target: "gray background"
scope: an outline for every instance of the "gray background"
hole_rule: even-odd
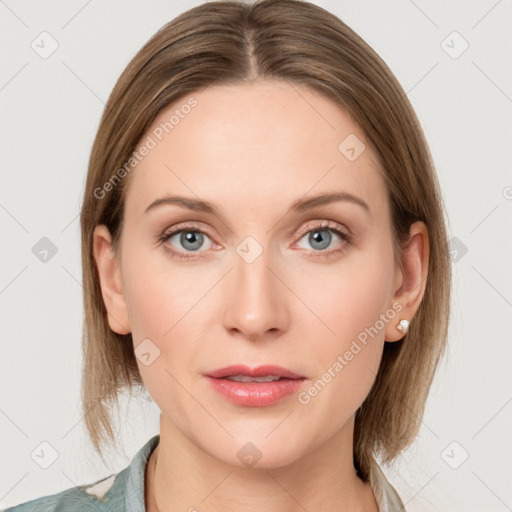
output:
[[[138,398],[122,409],[120,439],[126,451],[112,454],[109,467],[103,466],[85,440],[79,405],[82,312],[80,247],[78,215],[90,148],[105,102],[115,82],[132,56],[158,28],[181,12],[200,3],[160,1],[0,1],[1,72],[0,81],[1,135],[0,244],[1,385],[0,414],[0,508],[94,481],[124,468],[142,445],[158,431],[158,410],[153,402]],[[433,154],[448,211],[454,263],[454,296],[448,353],[439,370],[428,401],[420,435],[393,467],[384,469],[406,503],[407,511],[512,511],[512,376],[510,371],[512,312],[512,242],[511,229],[512,193],[511,152],[512,135],[511,28],[512,1],[354,1],[316,1],[354,28],[383,58],[401,82],[420,118]],[[32,250],[44,236],[58,249],[43,263]],[[54,463],[44,470],[34,453],[52,453],[42,442],[48,442],[59,454]],[[54,44],[59,44],[53,55],[40,55]]]

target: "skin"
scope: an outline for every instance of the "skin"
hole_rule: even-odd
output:
[[[409,242],[403,247],[403,271],[394,263],[388,200],[377,157],[361,130],[337,104],[307,87],[260,79],[243,85],[210,87],[193,94],[199,104],[140,162],[130,176],[120,254],[113,253],[107,228],[99,225],[94,232],[94,251],[111,329],[120,334],[132,333],[135,348],[148,337],[161,353],[148,367],[136,359],[146,388],[160,409],[160,443],[150,458],[146,473],[146,508],[150,511],[202,510],[283,512],[301,510],[378,511],[372,488],[357,477],[353,464],[354,416],[370,390],[377,373],[385,341],[394,342],[404,337],[395,327],[400,319],[412,320],[423,298],[428,260],[428,238],[425,224],[418,222],[412,225]],[[269,407],[245,407],[233,404],[212,390],[202,373],[232,364],[278,364],[306,377],[301,390],[307,390],[349,347],[358,334],[374,324],[394,303],[403,307],[307,405],[299,402],[296,393]],[[351,193],[369,204],[369,212],[355,203],[340,201],[298,213],[286,213],[293,202],[320,193],[337,191]],[[167,195],[181,195],[214,203],[223,217],[168,204],[143,213],[154,200]],[[159,235],[177,226],[205,234],[203,244],[196,252],[177,235],[161,243]],[[355,134],[367,147],[355,161],[349,161],[337,147],[350,134]],[[248,264],[235,250],[249,234],[264,250],[254,262]],[[246,467],[236,454],[249,441],[262,453],[254,467]],[[149,130],[149,134],[186,100],[163,109]],[[336,229],[354,234],[350,245],[321,224],[327,220]],[[324,250],[308,236],[319,230],[324,237],[333,236]],[[194,257],[183,260],[165,251],[166,245]]]

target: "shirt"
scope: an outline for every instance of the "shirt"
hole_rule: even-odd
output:
[[[42,497],[5,509],[0,512],[145,512],[145,473],[146,465],[151,454],[158,444],[160,436],[156,435],[149,440],[137,453],[127,467],[120,472],[90,484],[77,486],[55,494]],[[394,487],[390,483],[376,462],[370,474],[370,483],[379,507],[379,512],[405,512],[404,506]]]

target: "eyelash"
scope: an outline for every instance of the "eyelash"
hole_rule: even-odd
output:
[[[337,249],[325,251],[326,250],[316,251],[312,250],[308,252],[313,253],[314,257],[327,257],[334,256],[344,250],[347,246],[352,244],[353,240],[352,236],[345,232],[340,230],[335,223],[329,221],[325,221],[319,224],[307,224],[298,233],[299,241],[308,233],[314,231],[331,231],[340,237],[342,242]],[[181,224],[178,229],[174,229],[166,231],[157,238],[163,244],[175,235],[184,232],[193,232],[202,234],[211,238],[208,233],[191,224]],[[173,256],[182,259],[192,259],[197,257],[196,254],[189,255],[175,249],[170,245],[164,245],[164,249]]]

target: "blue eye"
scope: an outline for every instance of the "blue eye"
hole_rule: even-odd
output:
[[[303,235],[295,245],[300,248],[304,249],[315,257],[328,257],[339,253],[352,243],[352,236],[336,228],[337,224],[327,222],[323,224],[314,226],[310,225],[305,226],[302,231]],[[204,252],[213,247],[214,243],[208,235],[195,226],[184,226],[182,224],[180,229],[173,229],[162,234],[159,239],[165,250],[173,256],[184,259],[189,258],[197,258]],[[333,248],[329,249],[330,245],[338,238],[338,244]],[[309,247],[305,247],[300,243],[305,240]]]
[[[205,240],[205,235],[198,231],[181,231],[173,235],[169,240],[171,240],[178,236],[179,238],[179,242],[183,248],[189,251],[196,251],[200,249],[203,244]]]
[[[168,233],[164,233],[160,239],[163,244],[165,249],[174,255],[181,258],[187,258],[194,257],[197,255],[189,253],[199,253],[206,239],[209,239],[208,235],[197,229],[181,229]],[[182,247],[175,248],[176,242]],[[177,240],[173,243],[170,243],[175,239]]]
[[[306,240],[314,252],[336,252],[336,248],[334,251],[325,251],[337,237],[341,242],[342,246],[349,242],[349,236],[337,229],[320,226],[311,230],[304,235],[297,245],[302,248],[308,249],[308,248],[300,245],[300,241]]]

